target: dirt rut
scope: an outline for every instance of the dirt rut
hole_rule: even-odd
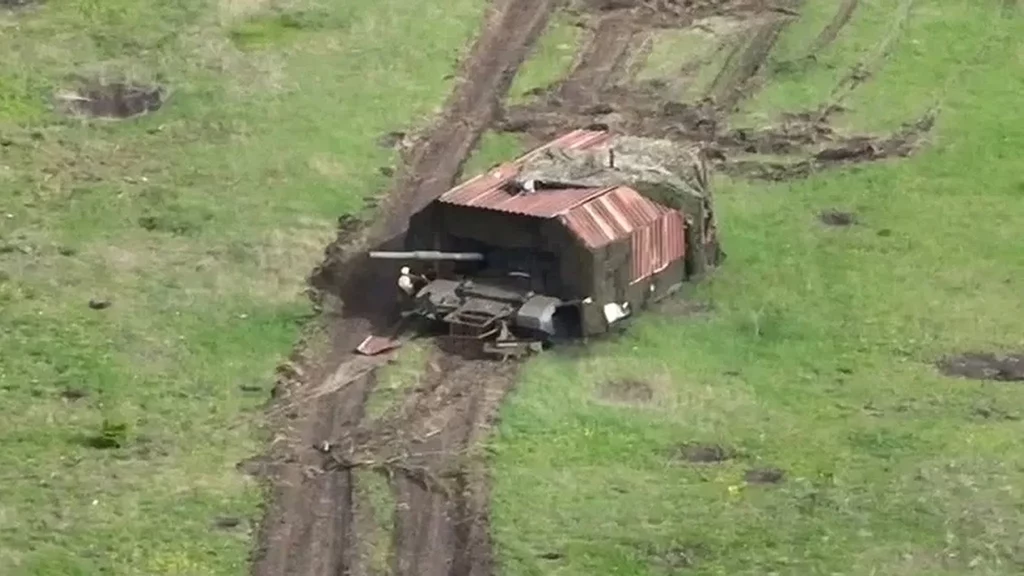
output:
[[[282,366],[270,413],[275,436],[261,470],[273,489],[253,557],[252,572],[255,576],[329,576],[370,574],[361,543],[363,528],[358,511],[364,509],[354,485],[352,467],[338,465],[338,453],[366,450],[359,444],[382,445],[374,436],[357,443],[352,435],[363,424],[364,406],[375,385],[374,370],[387,359],[353,357],[349,351],[370,331],[388,324],[393,304],[391,267],[374,267],[364,257],[366,247],[380,244],[401,234],[410,215],[454,184],[465,160],[493,118],[520,64],[545,26],[556,0],[494,0],[476,42],[462,68],[461,79],[438,122],[418,141],[374,225],[361,231],[357,240],[349,228],[326,250],[324,262],[310,278],[319,303],[328,302],[327,322],[332,350],[325,358],[306,358],[300,344],[290,363]],[[429,455],[456,446],[462,454],[486,432],[487,422],[514,380],[513,374],[482,370],[453,357],[438,377],[438,391],[451,388],[447,381],[461,382],[458,396],[442,395],[456,405],[437,408],[453,417],[431,437],[430,451],[405,450],[412,465],[397,461],[383,469],[391,477],[398,502],[392,558],[400,573],[464,575],[489,573],[491,558],[486,519],[486,475],[480,463]],[[424,479],[439,475],[432,468],[442,462],[456,466],[457,482],[442,495],[414,483],[402,470],[420,470]],[[403,405],[422,406],[422,400],[414,393]],[[392,420],[390,426],[399,430],[416,424]],[[389,446],[406,446],[395,439]],[[430,541],[431,534],[446,535]]]
[[[903,0],[892,27],[865,62],[860,62],[838,81],[832,93],[818,110],[787,115],[776,125],[752,131],[730,127],[730,117],[742,102],[758,92],[771,75],[771,69],[793,65],[782,61],[766,67],[768,56],[786,26],[797,17],[800,0],[772,2],[648,2],[641,0],[590,1],[590,34],[581,47],[574,66],[566,78],[530,102],[504,109],[500,126],[504,131],[525,133],[537,144],[579,127],[596,127],[628,134],[703,144],[718,169],[747,178],[777,180],[800,178],[834,166],[910,155],[921,146],[935,119],[931,110],[891,134],[842,134],[829,125],[832,116],[843,111],[842,102],[877,67],[900,36],[914,0]],[[636,73],[645,57],[640,53],[655,28],[710,32],[712,40],[726,56],[707,87],[698,85],[702,69],[715,63],[716,56],[698,57],[682,65],[678,78],[637,81]],[[833,18],[810,44],[805,60],[813,64],[816,52],[826,48],[846,25],[859,4],[856,0],[843,0]],[[679,81],[693,85],[685,96],[679,92]],[[719,16],[718,28],[703,18]],[[722,29],[722,19],[732,23]]]

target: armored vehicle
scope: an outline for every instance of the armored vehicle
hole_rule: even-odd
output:
[[[446,192],[411,218],[405,241],[408,252],[374,252],[370,257],[398,260],[419,280],[407,301],[407,312],[445,324],[453,335],[484,341],[486,350],[502,354],[520,353],[563,339],[583,338],[607,332],[636,311],[676,291],[684,282],[696,280],[721,261],[706,165],[700,151],[664,141],[617,136],[602,131],[576,130],[513,161],[500,164]]]

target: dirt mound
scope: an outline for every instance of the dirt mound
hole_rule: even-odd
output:
[[[57,96],[68,114],[96,117],[124,119],[159,110],[164,105],[165,91],[163,87],[145,86],[123,83],[90,83],[76,90]]]
[[[856,214],[850,212],[846,212],[834,210],[827,210],[819,213],[819,219],[824,225],[835,227],[845,227],[853,225],[857,223],[857,219]]]
[[[624,379],[606,382],[598,388],[598,396],[603,400],[615,403],[635,405],[642,404],[646,404],[652,401],[654,397],[654,390],[648,383],[633,379]]]
[[[680,446],[677,450],[677,458],[693,463],[714,463],[726,461],[735,457],[735,452],[733,449],[716,444],[707,444],[691,443]]]
[[[990,353],[965,353],[944,358],[937,363],[939,369],[944,375],[979,380],[1006,381],[1024,381],[1024,353],[1019,353],[1002,356]]]
[[[782,482],[785,477],[785,473],[781,468],[768,467],[752,469],[746,472],[744,477],[746,482],[753,484],[777,484]]]

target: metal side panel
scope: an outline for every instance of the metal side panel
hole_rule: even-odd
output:
[[[563,302],[556,298],[538,295],[532,297],[520,307],[517,312],[515,321],[516,325],[550,334],[555,332],[553,317],[557,307]]]

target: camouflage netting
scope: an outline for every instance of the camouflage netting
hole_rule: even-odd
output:
[[[710,191],[706,166],[697,149],[662,140],[624,136],[615,138],[610,145],[594,149],[580,151],[551,148],[526,161],[516,180],[517,186],[524,187],[528,181],[534,181],[536,187],[588,187],[629,186],[650,199],[670,207],[680,209],[692,216],[698,216],[710,207]]]
[[[669,207],[682,210],[690,219],[693,235],[688,241],[694,250],[696,272],[702,271],[705,263],[715,265],[723,257],[715,238],[711,188],[705,161],[700,148],[657,139],[619,136],[608,145],[594,149],[579,151],[554,148],[543,151],[525,162],[515,182],[519,188],[527,190],[531,181],[534,189],[558,187],[596,187],[627,186],[634,189],[649,199]]]

